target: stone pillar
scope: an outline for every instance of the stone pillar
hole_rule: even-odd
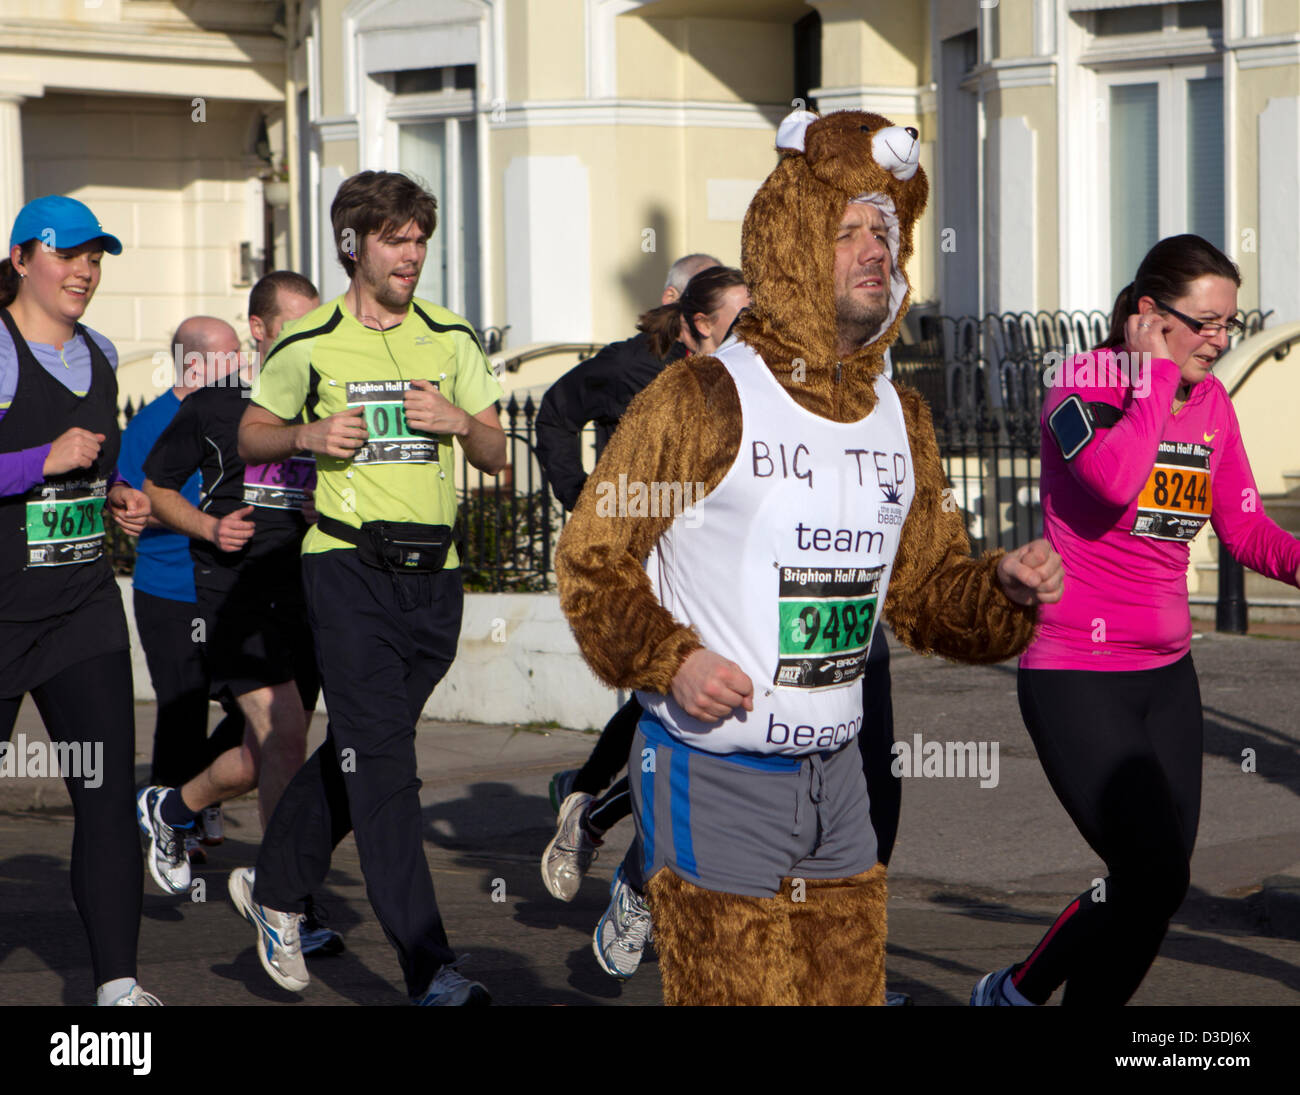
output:
[[[21,105],[27,97],[0,89],[0,237],[0,244],[7,258],[9,234],[15,217],[24,203],[24,189],[21,123]]]

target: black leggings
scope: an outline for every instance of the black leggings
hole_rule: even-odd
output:
[[[93,779],[65,777],[75,819],[71,858],[71,877],[74,900],[89,939],[96,984],[136,975],[137,944],[142,905],[143,860],[134,804],[134,706],[131,662],[128,650],[94,657],[66,669],[30,691],[52,743],[92,743],[91,765],[99,764]],[[22,696],[0,699],[0,741],[9,741],[22,700]],[[95,755],[102,743],[102,755]]]
[[[1154,959],[1170,921],[1186,895],[1199,817],[1202,764],[1202,709],[1196,673],[1189,653],[1176,663],[1154,670],[1112,672],[1022,669],[1017,680],[1021,711],[1051,786],[1088,844],[1105,862],[1109,873],[1101,885],[1082,893],[1060,915],[1039,944],[1013,974],[1014,985],[1029,1001],[1042,1004],[1064,982],[1066,1005],[1120,1006],[1134,994]]]
[[[879,862],[887,865],[895,842],[901,806],[901,778],[892,772],[894,732],[888,646],[882,628],[876,628],[863,678],[864,702],[863,726],[857,740],[868,789],[871,821],[877,836]],[[618,780],[607,793],[601,794],[627,762],[633,735],[643,709],[634,696],[609,720],[589,758],[574,781],[573,790],[598,795],[587,818],[593,827],[605,832],[631,813],[632,805],[626,776]]]

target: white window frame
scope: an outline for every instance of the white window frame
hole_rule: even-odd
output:
[[[443,91],[399,96],[392,94],[392,80],[388,80],[384,147],[387,151],[387,170],[400,171],[400,126],[444,123],[446,127],[445,193],[435,195],[439,203],[438,229],[447,248],[447,265],[444,289],[445,300],[435,302],[462,316],[466,314],[466,273],[462,253],[463,212],[462,127],[477,127],[479,122],[473,92],[453,90],[453,72],[448,68],[444,73]],[[483,169],[482,141],[477,141],[479,153],[476,175],[481,184]],[[479,203],[479,248],[482,253],[484,207]],[[481,327],[489,326],[487,315],[471,318]],[[487,265],[486,255],[480,258],[480,281]],[[480,309],[486,308],[480,288]]]
[[[1186,230],[1187,206],[1187,81],[1215,77],[1225,80],[1224,143],[1225,237],[1231,227],[1232,184],[1230,162],[1226,157],[1231,119],[1226,107],[1227,77],[1222,54],[1215,49],[1222,41],[1220,30],[1178,29],[1175,24],[1176,4],[1163,5],[1161,31],[1101,39],[1089,33],[1071,35],[1082,49],[1080,58],[1081,110],[1071,111],[1073,129],[1092,129],[1093,170],[1085,203],[1087,223],[1097,227],[1090,235],[1096,258],[1088,262],[1087,299],[1110,302],[1115,286],[1124,282],[1121,271],[1112,275],[1109,239],[1110,211],[1110,136],[1109,119],[1111,87],[1126,85],[1156,83],[1160,175],[1158,201],[1158,234],[1160,239]],[[1104,103],[1107,125],[1088,127],[1087,104]]]

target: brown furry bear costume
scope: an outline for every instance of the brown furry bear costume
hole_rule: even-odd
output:
[[[874,386],[907,309],[906,263],[913,250],[913,228],[927,200],[927,178],[915,163],[914,130],[904,164],[886,148],[887,170],[873,155],[874,136],[904,133],[879,115],[849,111],[783,123],[777,146],[786,154],[756,194],[743,221],[742,265],[753,305],[739,316],[732,333],[759,354],[788,397],[808,411],[837,423],[858,422],[878,404]],[[671,365],[633,402],[588,483],[559,544],[556,564],[562,603],[584,656],[595,673],[612,687],[667,694],[684,659],[703,646],[697,633],[677,620],[656,600],[644,566],[658,539],[681,515],[609,517],[598,512],[596,490],[601,482],[702,483],[707,497],[736,461],[742,434],[741,405],[733,377],[716,357],[696,356]],[[647,884],[665,998],[668,1003],[883,1003],[886,887],[883,864],[844,879],[801,879],[795,900],[788,877],[779,896],[763,898],[705,890],[663,868]],[[914,467],[915,496],[903,526],[883,611],[898,638],[915,650],[975,664],[1001,661],[1023,650],[1032,635],[1036,610],[1014,605],[1002,592],[995,573],[999,552],[972,559],[962,513],[943,503],[946,484],[928,408],[919,393],[901,386],[898,390]],[[838,355],[834,270],[835,238],[848,201],[864,195],[882,196],[895,272],[891,321],[851,355]]]

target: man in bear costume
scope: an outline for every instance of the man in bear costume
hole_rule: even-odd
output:
[[[863,663],[881,610],[899,639],[915,650],[970,663],[1001,662],[1029,644],[1039,603],[1060,598],[1060,561],[1044,540],[972,559],[962,514],[950,503],[930,415],[920,395],[885,378],[885,352],[897,336],[910,292],[904,271],[928,190],[915,133],[874,114],[848,111],[821,117],[799,111],[781,124],[777,146],[784,156],[755,196],[743,221],[742,266],[753,299],[718,352],[673,363],[634,401],[584,490],[556,553],[561,601],[592,671],[614,688],[635,688],[645,709],[629,762],[639,845],[626,864],[631,881],[648,895],[667,1004],[883,1004],[886,894],[855,736],[861,725]]]

